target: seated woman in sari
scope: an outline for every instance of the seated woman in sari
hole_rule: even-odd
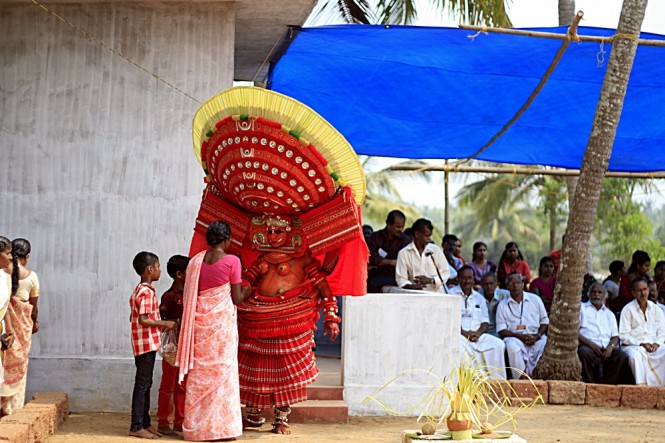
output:
[[[183,434],[186,441],[233,440],[242,433],[242,423],[237,359],[238,339],[236,305],[245,300],[241,288],[241,266],[239,258],[224,252],[230,245],[231,230],[226,222],[216,221],[209,225],[206,234],[206,241],[211,248],[198,254],[192,258],[187,269],[184,296],[184,307],[177,359],[177,364],[180,368],[180,383],[187,374]]]

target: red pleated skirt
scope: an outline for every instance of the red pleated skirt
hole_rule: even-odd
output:
[[[318,375],[318,370],[312,350],[313,340],[313,332],[310,330],[293,336],[278,337],[267,339],[240,337],[238,354],[241,403],[253,408],[265,409],[273,406],[281,407],[290,405],[307,400],[306,386],[315,381]]]

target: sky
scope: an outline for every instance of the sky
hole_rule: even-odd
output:
[[[512,0],[509,7],[509,15],[515,28],[547,27],[558,26],[558,0]],[[438,172],[433,174],[430,184],[421,179],[405,177],[396,182],[405,201],[412,203],[437,207],[444,207],[443,188],[443,173]],[[576,0],[575,5],[577,11],[584,11],[584,16],[580,26],[589,26],[609,28],[617,28],[623,0]],[[648,4],[643,24],[642,31],[665,35],[665,0],[652,0]],[[416,26],[457,26],[456,22],[433,8],[430,0],[417,0],[419,14]],[[464,184],[479,180],[480,176],[476,174],[451,174],[450,191],[451,200]],[[660,206],[663,195],[650,194],[648,195],[637,195],[636,199]],[[373,162],[374,168],[383,168],[404,160],[383,158]],[[665,194],[665,181],[657,180],[657,185]],[[442,160],[435,160],[431,164],[442,164]],[[433,195],[441,198],[432,198]]]

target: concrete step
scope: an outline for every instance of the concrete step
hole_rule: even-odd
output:
[[[338,400],[308,400],[291,406],[291,413],[288,418],[290,423],[348,423],[348,407],[344,401]],[[264,426],[270,425],[274,420],[273,409],[263,411],[263,415],[266,419],[266,423]]]
[[[307,396],[308,400],[343,400],[343,386],[327,386],[311,385],[307,387]]]
[[[348,423],[348,406],[343,400],[308,400],[304,402],[291,406],[292,412],[289,416],[289,421],[293,423]]]

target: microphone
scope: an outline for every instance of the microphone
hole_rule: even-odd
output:
[[[434,252],[431,250],[427,251],[423,254],[427,257],[430,257],[432,261],[437,272],[438,276],[442,283],[442,288],[444,292],[444,293],[448,294],[448,291],[446,283],[443,279],[439,269],[433,256]]]

